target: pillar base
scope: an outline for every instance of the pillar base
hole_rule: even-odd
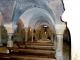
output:
[[[7,43],[7,47],[13,47],[13,41],[12,40],[8,40]]]
[[[9,53],[9,50],[7,49],[6,53]]]
[[[63,57],[61,56],[58,57],[57,55],[56,60],[63,60]]]
[[[3,45],[0,41],[0,46],[4,46]]]

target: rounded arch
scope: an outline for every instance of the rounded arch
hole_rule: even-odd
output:
[[[15,3],[14,10],[13,11],[12,22],[16,22],[20,16],[24,14],[27,10],[29,10],[33,8],[38,8],[46,10],[48,13],[49,11],[49,13],[52,17],[55,21],[54,15],[55,16],[53,13],[55,12],[53,11],[52,10],[49,6],[47,1],[45,0],[40,1],[38,0],[26,0],[22,1],[20,0],[16,0]],[[23,3],[24,3],[24,4],[23,5]]]
[[[36,21],[34,25],[31,27],[35,28],[33,27],[38,26],[42,23],[46,23],[49,24],[49,22],[45,20],[40,20]]]
[[[33,28],[37,22],[37,21],[41,21],[40,23],[41,24],[41,22],[43,23],[43,21],[48,23],[50,26],[53,26],[51,27],[53,29],[54,26],[55,26],[55,23],[54,23],[55,22],[51,15],[49,14],[49,12],[44,9],[35,7],[35,8],[31,8],[31,9],[29,9],[26,11],[21,15],[20,20],[21,19],[24,25],[24,27],[28,28],[32,26]],[[53,31],[52,36],[53,36],[53,33],[56,33]],[[27,29],[27,32],[28,32],[28,29]],[[26,33],[26,35],[29,35]],[[31,24],[31,26],[30,25]],[[42,20],[42,21],[41,20]],[[54,29],[55,30],[55,29]],[[32,34],[33,34],[33,33]],[[27,40],[26,41],[27,41]]]
[[[21,25],[21,29],[25,28],[24,27],[24,25],[21,19],[19,18],[16,23],[16,25],[20,24]]]
[[[38,30],[38,29],[41,25],[45,25],[50,27],[51,30],[51,26],[47,23],[43,22],[42,24],[41,22],[38,26],[37,23],[34,27],[34,29]]]
[[[47,19],[53,23],[51,24],[54,24],[54,20],[53,19],[49,13],[49,12],[43,9],[39,8],[33,8],[31,9],[30,9],[23,13],[21,17],[20,17],[23,22],[25,27],[26,27],[30,26],[28,25],[31,24],[30,22],[32,21],[32,23],[34,22],[37,20],[40,20],[41,19],[42,20],[40,17],[43,17],[44,20],[45,17],[45,19],[49,18]],[[35,24],[36,23],[34,23],[34,24]],[[36,19],[36,20],[35,20],[35,19]]]

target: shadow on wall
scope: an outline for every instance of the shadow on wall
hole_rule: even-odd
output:
[[[9,36],[8,35],[7,31],[3,25],[0,26],[1,30],[1,41],[3,44],[7,42]]]
[[[25,39],[25,30],[24,25],[20,18],[19,18],[16,24],[17,26],[17,27],[14,31],[14,35],[13,33],[12,38],[13,42],[18,42],[23,41],[24,43]]]
[[[71,59],[71,35],[69,30],[67,26],[66,27],[65,31],[64,29],[63,40],[63,44],[65,45],[65,43],[67,47],[68,46],[68,48],[66,47],[65,49],[67,49],[69,53],[69,60]],[[66,46],[64,46],[64,47],[65,47]]]

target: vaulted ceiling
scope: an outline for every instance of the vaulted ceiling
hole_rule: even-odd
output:
[[[54,21],[60,22],[60,17],[63,12],[64,12],[63,5],[61,0],[0,0],[0,11],[2,14],[3,18],[2,22],[3,24],[7,23],[16,22],[21,15],[24,14],[25,11],[32,8],[40,8],[46,10],[51,16]]]

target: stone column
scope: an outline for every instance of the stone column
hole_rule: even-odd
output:
[[[51,33],[51,40],[53,43],[53,33]]]
[[[54,40],[54,48],[56,51],[56,46],[57,40],[55,35]]]
[[[33,41],[33,28],[32,30],[32,43]]]
[[[56,56],[57,60],[63,60],[63,33],[66,26],[65,24],[56,24],[55,26],[57,38],[57,42],[56,45],[57,43],[56,48]]]
[[[37,37],[37,31],[36,29],[35,39],[38,40]]]
[[[53,42],[52,40],[54,47],[53,49],[57,50],[56,49],[56,31],[54,32],[53,30]]]
[[[4,24],[4,26],[6,29],[9,37],[7,43],[7,47],[13,47],[13,40],[12,42],[11,37],[13,33],[13,29],[11,28],[13,28],[12,23],[8,24]],[[9,50],[7,50],[6,53],[9,53]]]
[[[10,33],[8,33],[9,38],[8,39],[7,43],[7,47],[13,47],[13,41],[11,39],[12,34]]]
[[[0,11],[0,46],[2,46],[1,39],[1,27],[2,15]]]
[[[29,28],[25,27],[25,42],[29,41],[28,40],[28,29]]]

